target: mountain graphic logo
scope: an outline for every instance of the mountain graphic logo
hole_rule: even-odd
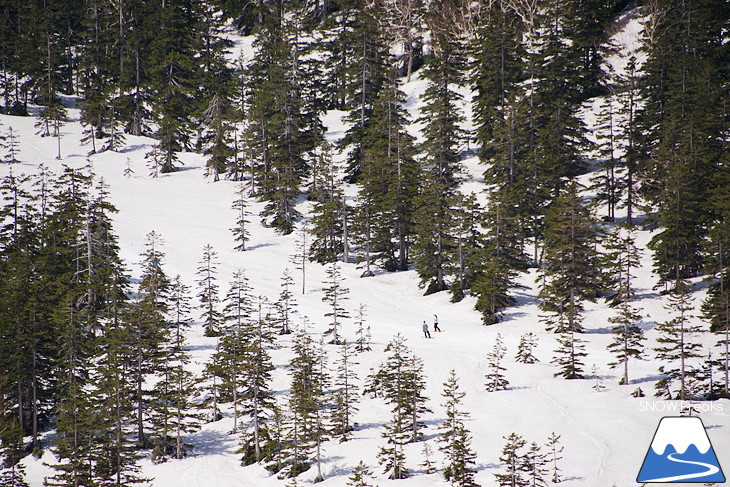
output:
[[[660,421],[637,478],[638,483],[670,483],[677,482],[700,483],[722,483],[726,480],[701,419],[697,417],[664,417]]]

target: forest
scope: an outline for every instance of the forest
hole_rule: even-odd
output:
[[[383,351],[383,364],[360,383],[351,368],[352,358],[371,349],[364,307],[351,311],[339,266],[357,262],[363,278],[415,270],[422,295],[447,294],[453,304],[469,298],[485,326],[502,324],[526,273],[535,271],[541,327],[556,336],[555,376],[566,379],[587,379],[583,318],[588,303],[604,302],[612,309],[610,350],[622,384],[630,385],[629,361],[648,355],[634,278],[643,256],[651,260],[656,292],[667,298],[670,320],[656,324],[657,344],[650,352],[660,363],[654,393],[663,399],[710,400],[730,397],[730,161],[729,157],[730,7],[723,0],[233,0],[2,0],[0,7],[0,96],[2,164],[10,168],[0,185],[0,486],[26,486],[21,459],[51,449],[58,460],[47,486],[122,486],[146,484],[137,464],[142,457],[161,462],[193,454],[185,435],[220,417],[219,404],[231,404],[243,465],[264,464],[269,472],[288,479],[319,465],[323,442],[349,440],[359,394],[382,399],[392,411],[379,457],[389,479],[408,478],[402,445],[420,440],[426,404],[421,361],[397,334]],[[78,110],[86,158],[126,151],[129,138],[144,136],[155,142],[144,155],[146,178],[161,178],[185,168],[180,153],[197,153],[204,159],[207,184],[237,183],[236,197],[224,204],[238,215],[229,232],[234,250],[250,254],[253,219],[282,235],[297,235],[296,271],[317,264],[328,266],[322,300],[329,309],[321,343],[292,324],[297,286],[291,274],[281,277],[279,296],[265,298],[239,269],[228,289],[221,289],[216,248],[206,245],[197,266],[194,292],[180,276],[167,276],[160,234],[151,231],[136,262],[142,276],[132,277],[113,226],[118,211],[92,165],[53,172],[44,164],[28,175],[19,169],[21,142],[33,136],[8,126],[9,117],[34,117],[36,136],[54,139],[61,165],[70,110]],[[454,486],[474,486],[473,455],[457,376],[443,384],[446,415],[439,441],[449,463],[443,474]],[[525,479],[558,479],[557,466],[548,474],[547,448],[557,455],[557,433],[541,452],[535,442],[519,467],[514,453],[526,443],[515,433],[502,454]],[[291,340],[291,387],[286,405],[274,397],[272,352],[283,335]],[[607,60],[619,52],[610,40],[634,15],[641,18],[643,43],[616,71]],[[201,378],[191,371],[186,333],[196,323],[218,344]],[[505,390],[503,343],[494,343],[485,389]],[[523,335],[516,361],[531,364],[535,337]],[[329,137],[325,120],[330,113],[343,114],[341,136]],[[719,341],[714,353],[688,337],[707,331]],[[371,471],[361,462],[348,485],[365,487]],[[356,341],[342,338],[342,318],[359,322]],[[240,39],[252,39],[252,58],[236,51]],[[468,174],[462,161],[476,157],[482,174]],[[416,101],[403,90],[411,82],[424,83]],[[517,485],[514,474],[495,474],[498,485]],[[603,100],[588,126],[586,112],[595,99]],[[325,348],[337,348],[332,369],[326,367]],[[641,231],[652,232],[646,247],[636,243]],[[701,304],[693,302],[694,291],[707,288]]]

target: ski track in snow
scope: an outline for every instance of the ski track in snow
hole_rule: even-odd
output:
[[[720,472],[719,468],[711,464],[706,463],[679,459],[673,456],[679,453],[672,453],[666,457],[671,461],[679,463],[695,465],[704,467],[708,469],[707,471],[697,473],[680,475],[677,476],[658,478],[645,481],[649,483],[656,482],[674,482],[682,480],[700,479],[714,474]]]
[[[568,412],[566,407],[549,394],[544,391],[542,384],[539,383],[534,391],[547,402],[570,424],[582,435],[587,438],[601,450],[601,457],[596,470],[596,474],[595,478],[604,478],[605,466],[610,450],[609,446],[605,439],[601,438],[589,433],[588,429],[586,425],[575,419],[573,415]]]

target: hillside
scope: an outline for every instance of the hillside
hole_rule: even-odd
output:
[[[676,318],[670,303],[674,293],[662,291],[680,282],[659,276],[650,242],[665,232],[664,220],[656,219],[665,202],[656,196],[656,183],[637,202],[630,217],[624,204],[615,204],[613,222],[602,217],[610,211],[592,180],[605,171],[606,107],[616,106],[615,126],[627,126],[626,115],[617,108],[622,103],[611,91],[586,98],[575,111],[593,145],[580,153],[586,170],[565,178],[585,185],[580,198],[597,203],[589,211],[606,234],[629,217],[635,221],[636,247],[643,251],[631,281],[640,318],[636,324],[646,335],[644,360],[630,359],[631,384],[618,385],[624,370],[607,365],[617,359],[606,348],[614,339],[610,318],[619,312],[608,297],[581,301],[584,333],[576,334],[585,342],[584,379],[566,380],[552,361],[562,334],[546,331],[543,289],[543,269],[531,264],[517,273],[508,290],[515,302],[500,309],[498,321],[485,327],[476,292],[469,291],[461,301],[453,303],[448,290],[424,295],[422,268],[410,261],[407,270],[389,272],[373,261],[374,277],[363,277],[364,240],[351,245],[351,263],[336,255],[348,294],[343,306],[350,315],[342,320],[342,336],[352,343],[356,337],[356,310],[365,304],[372,350],[354,355],[358,388],[387,358],[386,347],[398,333],[422,363],[427,410],[420,419],[424,424],[419,441],[404,444],[405,464],[412,471],[408,479],[389,480],[377,457],[392,409],[383,399],[363,392],[350,441],[331,439],[322,444],[322,486],[345,486],[357,462],[364,461],[374,471],[372,485],[428,486],[449,484],[441,472],[445,455],[438,450],[440,429],[446,417],[441,392],[452,368],[459,379],[475,456],[476,482],[483,486],[498,485],[495,475],[506,471],[501,456],[506,437],[514,432],[543,446],[552,432],[562,436],[561,486],[633,486],[661,417],[679,415],[685,402],[654,396],[656,382],[663,377],[658,368],[668,365],[653,352],[663,335],[657,325]],[[126,134],[122,148],[91,154],[81,141],[89,124],[82,124],[83,97],[67,95],[60,98],[67,111],[60,138],[36,135],[42,105],[30,103],[27,117],[0,114],[0,131],[12,126],[17,142],[17,163],[0,163],[0,177],[38,174],[40,166],[60,177],[64,167],[94,171],[94,186],[102,180],[108,186],[109,202],[119,211],[110,216],[119,242],[119,255],[129,275],[128,296],[133,303],[145,271],[143,255],[149,232],[161,235],[162,267],[169,278],[179,275],[195,296],[200,291],[198,270],[206,244],[218,253],[217,282],[223,297],[237,270],[243,269],[255,295],[268,299],[262,309],[275,316],[284,272],[291,271],[296,308],[292,323],[319,344],[329,325],[330,306],[324,300],[329,263],[307,262],[305,283],[291,256],[297,255],[301,228],[307,223],[311,230],[317,204],[302,191],[295,196],[294,232],[285,234],[265,214],[271,200],[247,195],[250,237],[245,252],[237,251],[231,230],[238,218],[232,204],[242,183],[222,175],[216,182],[210,173],[210,154],[176,150],[176,170],[151,176],[150,152],[161,144],[159,136]],[[317,472],[312,466],[293,480],[280,478],[260,464],[241,466],[241,433],[232,434],[234,412],[230,402],[221,403],[222,420],[201,422],[200,430],[184,435],[194,452],[186,458],[153,463],[150,449],[141,449],[140,474],[149,486],[288,486],[314,483]],[[687,324],[702,329],[690,339],[702,347],[700,356],[689,361],[698,370],[713,369],[715,382],[695,372],[696,387],[691,395],[720,462],[730,457],[730,398],[706,397],[706,390],[721,387],[722,363],[705,364],[707,353],[720,358],[723,349],[715,346],[723,334],[711,333],[701,307],[716,276],[697,272],[680,280],[689,286]],[[604,57],[607,85],[628,77],[645,62],[646,8],[629,6],[616,15],[606,44],[616,49]],[[205,336],[200,308],[195,307],[186,337],[191,360],[186,368],[202,381],[192,400],[208,415],[210,378],[204,372],[222,338]],[[405,129],[419,143],[427,142],[429,76],[423,67],[397,80],[410,121]],[[485,180],[484,170],[491,165],[481,159],[471,138],[459,151],[460,176],[456,193],[474,193],[484,210],[495,206],[498,182]],[[39,487],[54,474],[59,433],[52,419],[41,433],[41,457],[23,456],[29,486]],[[295,335],[276,335],[270,354],[274,367],[270,388],[282,406],[291,393],[291,364]],[[502,363],[509,384],[505,390],[486,392],[487,357],[500,334],[507,351]],[[225,35],[233,43],[227,53],[228,62],[256,60],[255,35],[226,25]],[[335,145],[353,126],[344,110],[329,107],[321,116],[325,139]],[[462,117],[461,128],[474,134],[479,128],[471,101],[477,93],[467,82],[455,88],[461,98],[453,102]],[[526,332],[537,336],[536,364],[516,362],[517,345]],[[362,206],[361,183],[346,182],[340,187],[353,213]],[[338,182],[346,178],[348,150],[334,150]],[[422,450],[426,442],[434,452],[435,473],[424,473]],[[431,325],[436,314],[442,331],[424,339],[421,322]],[[338,357],[338,345],[323,345],[331,372]],[[531,236],[521,241],[528,257],[536,250]],[[605,253],[608,241],[601,235],[594,248]],[[145,380],[150,388],[161,379],[152,372]],[[13,215],[3,213],[5,224],[15,223]],[[617,141],[616,159],[626,159]],[[526,93],[533,79],[518,84]],[[640,386],[646,397],[630,395]],[[634,57],[638,65],[628,68],[627,59]],[[431,160],[419,149],[418,161]],[[13,310],[5,308],[3,318],[13,316]],[[3,196],[8,202],[12,195],[3,187]],[[6,240],[0,240],[0,249],[10,248]],[[126,432],[131,438],[134,429],[131,421]],[[709,230],[705,242],[715,241]],[[15,412],[16,404],[1,412]],[[32,441],[26,431],[22,443]],[[626,169],[617,163],[617,175]]]

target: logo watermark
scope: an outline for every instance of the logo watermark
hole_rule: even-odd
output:
[[[647,412],[674,413],[680,413],[689,409],[699,413],[720,413],[724,411],[724,407],[723,403],[709,402],[681,401],[667,401],[657,400],[653,401],[647,400],[642,400],[639,404],[640,412]]]

